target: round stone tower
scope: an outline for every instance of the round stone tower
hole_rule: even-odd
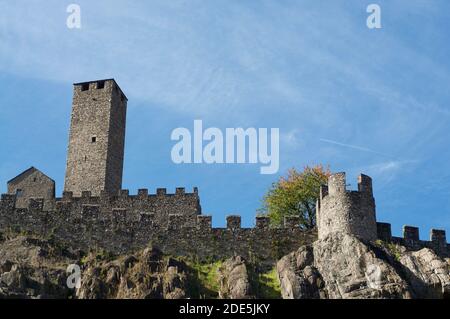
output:
[[[341,232],[353,235],[365,241],[377,240],[377,231],[375,202],[372,189],[372,179],[365,175],[360,175],[358,179],[358,191],[348,191],[346,187],[346,173],[338,173],[330,176],[328,180],[328,186],[322,186],[319,200],[317,204],[317,215],[318,235],[319,239],[323,239],[329,234],[335,232]]]

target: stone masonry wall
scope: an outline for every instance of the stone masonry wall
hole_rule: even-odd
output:
[[[419,250],[423,248],[429,248],[433,250],[440,255],[446,257],[450,257],[450,246],[447,242],[446,237],[446,232],[443,230],[432,229],[430,232],[430,240],[428,241],[420,240],[419,235],[419,228],[410,226],[403,226],[403,237],[396,237],[392,236],[391,228],[391,224],[378,222],[377,227],[378,239],[386,242],[390,242],[404,246],[412,250]]]
[[[114,194],[121,190],[123,166],[126,119],[127,99],[114,80],[105,80],[75,84],[74,89],[69,141],[66,170],[65,185],[64,190],[71,191],[79,197],[82,191],[89,191],[98,196],[103,189]]]
[[[0,204],[0,230],[26,231],[57,239],[74,247],[86,250],[91,248],[102,249],[116,253],[128,253],[152,245],[156,246],[166,253],[179,256],[195,256],[200,259],[227,258],[236,255],[258,262],[262,265],[270,265],[279,258],[305,244],[313,242],[316,238],[315,232],[305,232],[300,229],[298,218],[286,218],[284,228],[269,228],[269,218],[257,216],[255,228],[241,228],[241,217],[230,215],[227,219],[227,228],[212,228],[212,218],[200,214],[197,194],[183,194],[179,188],[178,194],[164,195],[160,189],[160,195],[153,195],[153,207],[149,204],[152,200],[144,199],[149,196],[144,192],[135,197],[124,194],[113,199],[105,206],[99,197],[74,198],[66,197],[56,201],[54,210],[44,212],[41,199],[31,199],[27,209],[15,209],[15,196],[3,194]],[[171,206],[174,201],[178,202],[180,210],[175,214],[173,209],[164,218],[162,213],[167,205]],[[117,205],[113,210],[108,208]]]
[[[226,228],[212,228],[212,217],[202,215],[197,192],[187,195],[181,187],[176,194],[167,194],[162,188],[156,195],[148,195],[148,191],[142,189],[138,195],[130,196],[127,191],[122,191],[121,196],[105,197],[90,197],[88,193],[83,193],[84,197],[75,198],[66,193],[65,197],[56,199],[54,208],[48,211],[43,210],[43,199],[31,199],[27,209],[15,208],[16,196],[3,194],[0,203],[0,231],[24,231],[55,238],[56,240],[84,250],[93,249],[102,249],[116,253],[129,253],[153,244],[168,254],[179,256],[194,256],[201,260],[227,258],[235,255],[239,255],[263,265],[271,265],[282,256],[316,240],[317,236],[315,231],[304,232],[299,226],[299,218],[291,217],[285,219],[284,228],[269,228],[269,218],[257,216],[254,228],[241,228],[241,216],[228,216]],[[378,238],[400,244],[415,250],[425,247],[432,248],[442,256],[449,256],[450,246],[446,242],[445,231],[432,230],[430,242],[419,240],[417,228],[405,226],[404,238],[391,237],[390,224],[378,223]]]
[[[372,182],[371,178],[365,175],[360,175],[358,182],[358,191],[348,191],[346,185],[346,177],[345,173],[338,173],[330,176],[328,180],[328,186],[322,186],[319,200],[317,204],[317,212],[318,234],[320,239],[325,237],[329,234],[335,232],[342,232],[354,235],[363,240],[370,241],[375,240],[377,237],[375,202],[372,191]]]
[[[201,206],[197,188],[194,188],[193,193],[187,193],[185,188],[177,188],[174,194],[168,194],[166,189],[158,188],[155,194],[149,194],[148,189],[142,189],[138,190],[137,195],[130,195],[129,190],[121,190],[117,196],[112,195],[106,191],[102,191],[99,196],[92,196],[91,192],[83,191],[81,197],[74,197],[72,192],[64,192],[62,198],[56,198],[50,211],[56,211],[63,210],[77,212],[81,211],[84,205],[97,205],[102,213],[112,212],[114,210],[126,210],[129,217],[136,217],[142,214],[152,216],[153,224],[158,225],[167,225],[170,215],[182,215],[189,218],[189,222],[195,220],[196,216],[201,214]]]
[[[16,208],[27,208],[28,204],[29,198],[44,198],[44,209],[50,209],[53,201],[55,197],[55,182],[45,175],[39,171],[33,169],[30,173],[23,177],[17,180],[10,181],[7,186],[8,190],[8,194],[16,194],[19,189],[21,191],[19,195],[16,200]]]

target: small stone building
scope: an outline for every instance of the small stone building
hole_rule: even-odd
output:
[[[44,207],[51,204],[51,200],[55,198],[55,181],[50,178],[39,170],[33,167],[31,167],[12,179],[7,184],[8,194],[17,195],[16,204],[16,208],[27,208],[28,206],[29,199],[34,198],[40,198],[44,199]]]

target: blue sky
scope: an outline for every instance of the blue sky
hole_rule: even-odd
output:
[[[66,28],[66,7],[73,2],[59,0],[11,1],[0,0],[0,131],[1,137],[0,190],[6,193],[6,181],[32,165],[37,167],[56,180],[58,195],[62,192],[66,156],[72,89],[72,83],[114,77],[129,98],[124,179],[124,187],[135,193],[141,188],[199,187],[204,214],[213,214],[213,225],[224,226],[226,214],[242,214],[244,226],[251,226],[263,195],[270,185],[290,168],[323,163],[335,171],[347,171],[350,187],[356,187],[356,176],[361,172],[373,176],[378,220],[392,223],[394,234],[399,235],[403,224],[421,226],[421,238],[427,238],[431,227],[450,230],[450,153],[448,137],[450,128],[450,41],[450,2],[444,0],[376,1],[382,8],[382,30],[369,30],[366,26],[366,8],[372,1],[208,1],[72,1],[81,5],[82,29],[76,30]],[[280,175],[259,175],[259,165],[174,165],[170,158],[172,130],[178,127],[192,128],[194,119],[202,119],[205,127],[280,127]]]

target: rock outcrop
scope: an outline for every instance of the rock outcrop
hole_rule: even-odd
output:
[[[404,247],[399,261],[405,268],[405,275],[417,297],[426,298],[450,298],[450,266],[450,259],[442,259],[436,255],[433,251],[427,248],[414,252],[405,251]]]
[[[428,248],[415,252],[411,252],[402,247],[396,247],[394,252],[380,244],[368,244],[351,235],[339,233],[333,233],[325,238],[307,246],[303,246],[299,250],[284,257],[278,262],[277,269],[281,285],[283,298],[297,299],[316,298],[348,299],[353,298],[439,298],[449,297],[449,263],[438,256]]]
[[[48,242],[20,236],[12,239],[4,239],[0,241],[0,298],[29,299],[41,299],[68,298],[73,294],[66,286],[67,273],[64,266],[73,262],[77,256],[76,253],[65,250],[53,245]]]
[[[249,299],[254,297],[251,294],[251,288],[249,276],[246,264],[242,257],[236,256],[225,261],[219,272],[220,283],[219,298],[224,299]]]
[[[50,241],[36,239],[22,236],[0,240],[0,298],[40,299],[38,298],[55,299],[77,298],[84,299],[112,299],[116,298],[125,299],[131,298],[138,299],[150,298],[155,299],[177,299],[190,297],[187,287],[188,272],[186,264],[175,259],[163,256],[162,252],[156,249],[148,248],[135,255],[123,256],[116,257],[92,253],[84,257],[81,251],[69,251]],[[81,265],[82,280],[80,289],[70,289],[67,285],[68,278],[67,267],[72,264]]]
[[[174,259],[170,258],[163,258],[163,254],[159,250],[147,248],[141,253],[134,256],[126,256],[113,261],[99,262],[93,259],[86,262],[81,288],[77,290],[76,297],[82,299],[180,299],[189,297],[186,287],[187,277],[185,264]]]
[[[0,234],[0,299],[7,298],[36,299],[42,298],[69,299],[171,299],[198,298],[205,295],[213,298],[240,299],[278,297],[280,291],[284,299],[302,299],[401,298],[450,298],[450,259],[444,259],[428,248],[412,251],[402,246],[381,242],[364,242],[351,235],[340,233],[332,233],[312,244],[303,246],[279,260],[276,266],[279,282],[279,287],[271,269],[259,269],[257,265],[247,263],[240,255],[222,262],[218,261],[204,264],[196,260],[183,259],[167,256],[155,248],[148,248],[130,255],[115,256],[103,251],[93,251],[88,254],[66,247],[54,241],[19,235],[4,236]],[[79,265],[81,273],[81,285],[76,290],[68,287],[72,274],[67,272],[68,265]]]
[[[299,250],[284,257],[277,263],[277,270],[279,277],[281,287],[281,291],[283,299],[312,299],[325,298],[327,297],[323,280],[319,272],[313,265],[314,258],[313,251],[311,246],[302,246]]]

